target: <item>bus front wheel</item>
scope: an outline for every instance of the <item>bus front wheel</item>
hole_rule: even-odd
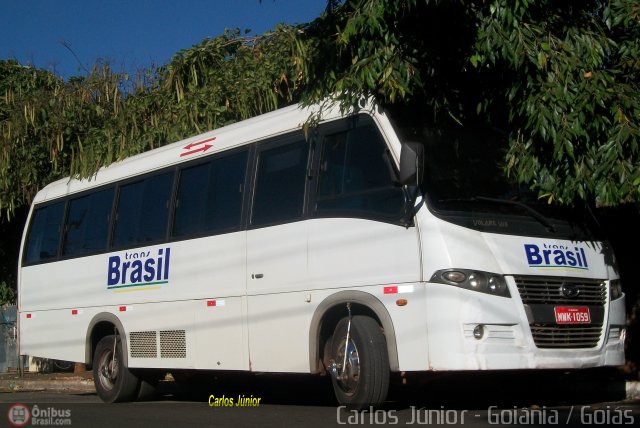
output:
[[[124,362],[121,340],[121,336],[110,335],[102,338],[98,343],[95,350],[93,362],[93,378],[97,394],[103,401],[108,403],[130,401],[134,399],[137,393],[140,382],[138,378],[129,371]]]
[[[330,371],[334,392],[339,403],[351,410],[361,410],[371,406],[375,408],[384,403],[388,392],[390,374],[388,357],[385,337],[378,323],[371,318],[366,316],[356,315],[351,318],[351,323],[349,327],[349,318],[344,318],[339,321],[334,331],[331,341],[331,354]]]

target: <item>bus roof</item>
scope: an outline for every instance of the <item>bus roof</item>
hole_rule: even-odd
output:
[[[237,147],[267,138],[276,136],[302,128],[303,124],[308,120],[311,114],[319,110],[318,106],[304,108],[297,104],[280,109],[194,136],[114,162],[108,166],[100,168],[92,177],[78,180],[68,177],[52,182],[39,191],[33,200],[35,204],[139,175],[232,148]],[[323,110],[322,121],[334,119],[340,116],[339,108],[334,105]]]

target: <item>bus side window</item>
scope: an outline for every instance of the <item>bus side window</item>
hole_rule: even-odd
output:
[[[385,144],[374,125],[367,125],[345,132],[329,135],[324,140],[322,150],[316,202],[316,214],[323,216],[336,215],[396,219],[402,215],[404,199],[401,188],[395,185],[390,175]]]
[[[260,226],[291,221],[301,218],[303,211],[305,187],[306,183],[309,145],[306,141],[302,140],[297,142],[259,151],[256,182],[252,211],[251,225]]]
[[[116,248],[120,248],[158,242],[165,239],[166,235],[170,202],[173,180],[173,171],[163,173],[149,177],[143,180],[121,186],[119,194],[118,205],[116,211],[116,220],[112,246]]]
[[[109,218],[113,202],[114,188],[108,188],[85,196],[73,199],[69,203],[69,208],[65,228],[62,256],[77,256],[105,250],[107,242],[109,229]]]
[[[57,257],[60,239],[60,234],[64,211],[65,202],[60,202],[40,208],[37,208],[33,215],[25,252],[25,263],[28,264],[46,261]]]
[[[248,153],[246,150],[239,153],[224,156],[203,164],[184,168],[180,173],[176,205],[172,233],[175,238],[199,236],[238,230],[240,226],[243,196],[242,190],[245,178]]]

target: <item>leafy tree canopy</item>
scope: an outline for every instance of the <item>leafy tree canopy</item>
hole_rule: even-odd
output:
[[[97,64],[89,75],[63,81],[51,73],[22,66],[14,61],[0,61],[0,209],[6,217],[18,207],[28,204],[37,189],[53,179],[68,175],[91,176],[99,167],[115,160],[295,102],[313,103],[331,96],[347,108],[365,94],[390,107],[409,106],[424,116],[424,121],[463,124],[480,121],[510,130],[510,149],[505,160],[505,172],[534,187],[546,200],[570,204],[582,198],[605,206],[640,202],[640,162],[638,152],[640,132],[640,4],[635,0],[569,0],[565,1],[487,0],[347,0],[343,2],[328,0],[327,12],[311,23],[299,27],[281,26],[258,37],[232,30],[176,54],[168,65],[152,70],[141,70],[137,76],[115,73],[105,64]]]
[[[640,162],[638,148],[640,137],[640,4],[635,0],[590,1],[479,0],[475,1],[364,0],[346,2],[334,11],[313,23],[307,32],[314,51],[307,62],[316,66],[310,70],[303,100],[316,101],[328,93],[334,94],[346,107],[361,93],[369,94],[386,104],[404,103],[425,111],[433,120],[466,123],[479,121],[507,128],[511,134],[505,172],[530,185],[549,201],[570,204],[582,198],[606,207],[640,200]]]
[[[22,66],[14,61],[0,61],[0,209],[6,219],[20,206],[28,205],[38,189],[55,179],[66,176],[90,177],[102,166],[123,158],[202,132],[275,109],[291,102],[299,84],[298,64],[294,62],[298,44],[296,37],[300,30],[290,27],[277,27],[274,31],[257,37],[243,35],[234,30],[177,53],[168,65],[154,70],[141,70],[137,76],[114,73],[107,64],[96,64],[88,76],[71,78],[67,83],[48,72]]]

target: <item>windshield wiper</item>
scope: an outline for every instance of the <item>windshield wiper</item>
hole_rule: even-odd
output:
[[[476,200],[515,205],[524,209],[535,219],[548,229],[548,231],[555,233],[556,230],[549,220],[537,211],[526,204],[522,202],[504,199],[487,197],[481,196],[477,196],[473,198],[470,198]]]

